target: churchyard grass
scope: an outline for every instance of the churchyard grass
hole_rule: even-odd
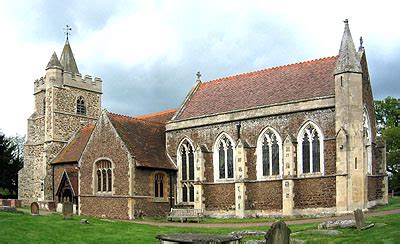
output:
[[[53,214],[36,216],[32,216],[27,213],[18,213],[0,212],[0,243],[65,243],[69,242],[74,243],[113,243],[117,242],[122,243],[157,243],[155,237],[160,234],[175,233],[202,233],[227,234],[233,231],[248,230],[266,230],[270,227],[223,228],[207,228],[181,227],[152,226],[133,223],[125,221],[109,220],[103,220],[91,217],[75,216],[71,219],[65,221],[60,214]],[[332,243],[358,242],[373,243],[394,243],[400,239],[400,214],[374,217],[367,217],[366,220],[375,223],[375,227],[362,231],[351,229],[340,230],[342,234],[336,235],[311,234],[306,232],[312,229],[316,229],[318,224],[289,225],[293,233],[292,238],[306,241],[312,243],[319,243],[323,242]],[[90,224],[86,225],[78,224],[82,218],[87,218]]]
[[[389,204],[387,205],[382,206],[378,206],[378,207],[371,210],[372,211],[383,211],[395,209],[400,209],[400,197],[392,197],[394,198],[389,198]]]

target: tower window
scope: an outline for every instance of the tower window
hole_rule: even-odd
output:
[[[77,114],[84,115],[86,115],[86,110],[85,101],[83,97],[81,95],[77,100],[77,107],[76,105],[77,111],[76,109]]]

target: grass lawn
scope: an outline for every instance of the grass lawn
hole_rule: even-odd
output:
[[[64,220],[60,214],[54,214],[39,216],[32,216],[26,213],[16,213],[0,212],[0,243],[64,243],[68,242],[75,243],[126,243],[157,243],[155,237],[160,234],[189,232],[192,233],[210,233],[227,234],[233,231],[237,231],[246,229],[251,230],[266,230],[270,227],[230,228],[219,228],[165,227],[150,226],[121,221],[102,220],[97,218],[87,217],[89,221],[90,225],[80,225],[79,220],[86,217],[76,216],[69,220]],[[374,222],[377,226],[361,232],[354,229],[339,230],[343,233],[337,235],[332,235],[310,234],[306,231],[317,228],[317,224],[290,225],[293,234],[292,238],[297,239],[304,240],[308,243],[319,243],[323,242],[330,243],[356,242],[375,243],[397,243],[400,239],[400,215],[388,215],[377,217],[370,217],[366,220]]]
[[[382,206],[378,206],[378,207],[371,210],[372,211],[382,211],[396,209],[400,209],[400,197],[392,197],[394,198],[389,198],[389,204],[387,205]]]

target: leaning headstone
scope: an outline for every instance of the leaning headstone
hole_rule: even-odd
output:
[[[365,223],[364,216],[362,210],[358,209],[357,208],[354,212],[355,222],[356,220],[356,226],[358,230],[363,230],[368,229],[374,226],[374,224],[372,223],[366,225]]]
[[[272,225],[265,236],[267,244],[289,244],[290,242],[290,235],[291,231],[283,221],[279,221],[272,224]]]
[[[62,208],[62,212],[65,220],[66,219],[71,218],[73,214],[73,203],[69,202],[64,202]]]
[[[358,230],[362,229],[365,224],[364,220],[364,216],[362,210],[358,209],[357,208],[354,212],[355,222],[356,220],[356,226]]]
[[[31,214],[34,215],[39,215],[39,206],[37,202],[32,202],[31,205]]]

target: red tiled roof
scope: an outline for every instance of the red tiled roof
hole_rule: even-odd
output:
[[[64,186],[67,184],[72,187],[73,192],[73,196],[77,196],[78,194],[78,169],[65,168],[65,172],[64,172],[58,187],[57,190],[56,195],[59,196],[60,196],[61,192],[62,191]]]
[[[171,162],[166,153],[165,136],[165,125],[166,121],[170,120],[176,111],[177,110],[170,110],[154,114],[136,117],[131,117],[110,113],[109,118],[120,136],[125,143],[135,159],[137,167],[144,167],[166,169],[176,169],[175,165]]]
[[[165,123],[169,120],[170,120],[177,110],[175,109],[172,109],[168,110],[156,113],[145,115],[140,116],[136,116],[135,118],[145,120],[154,122]]]
[[[333,75],[335,68],[336,57],[328,57],[319,59],[247,73],[219,79],[200,84],[200,86],[193,95],[184,109],[179,114],[176,119],[185,119],[255,107],[304,99],[334,95],[334,84]]]
[[[68,144],[57,156],[53,161],[52,164],[66,163],[71,162],[78,162],[85,147],[94,128],[94,125],[90,125],[84,127],[79,130]]]

